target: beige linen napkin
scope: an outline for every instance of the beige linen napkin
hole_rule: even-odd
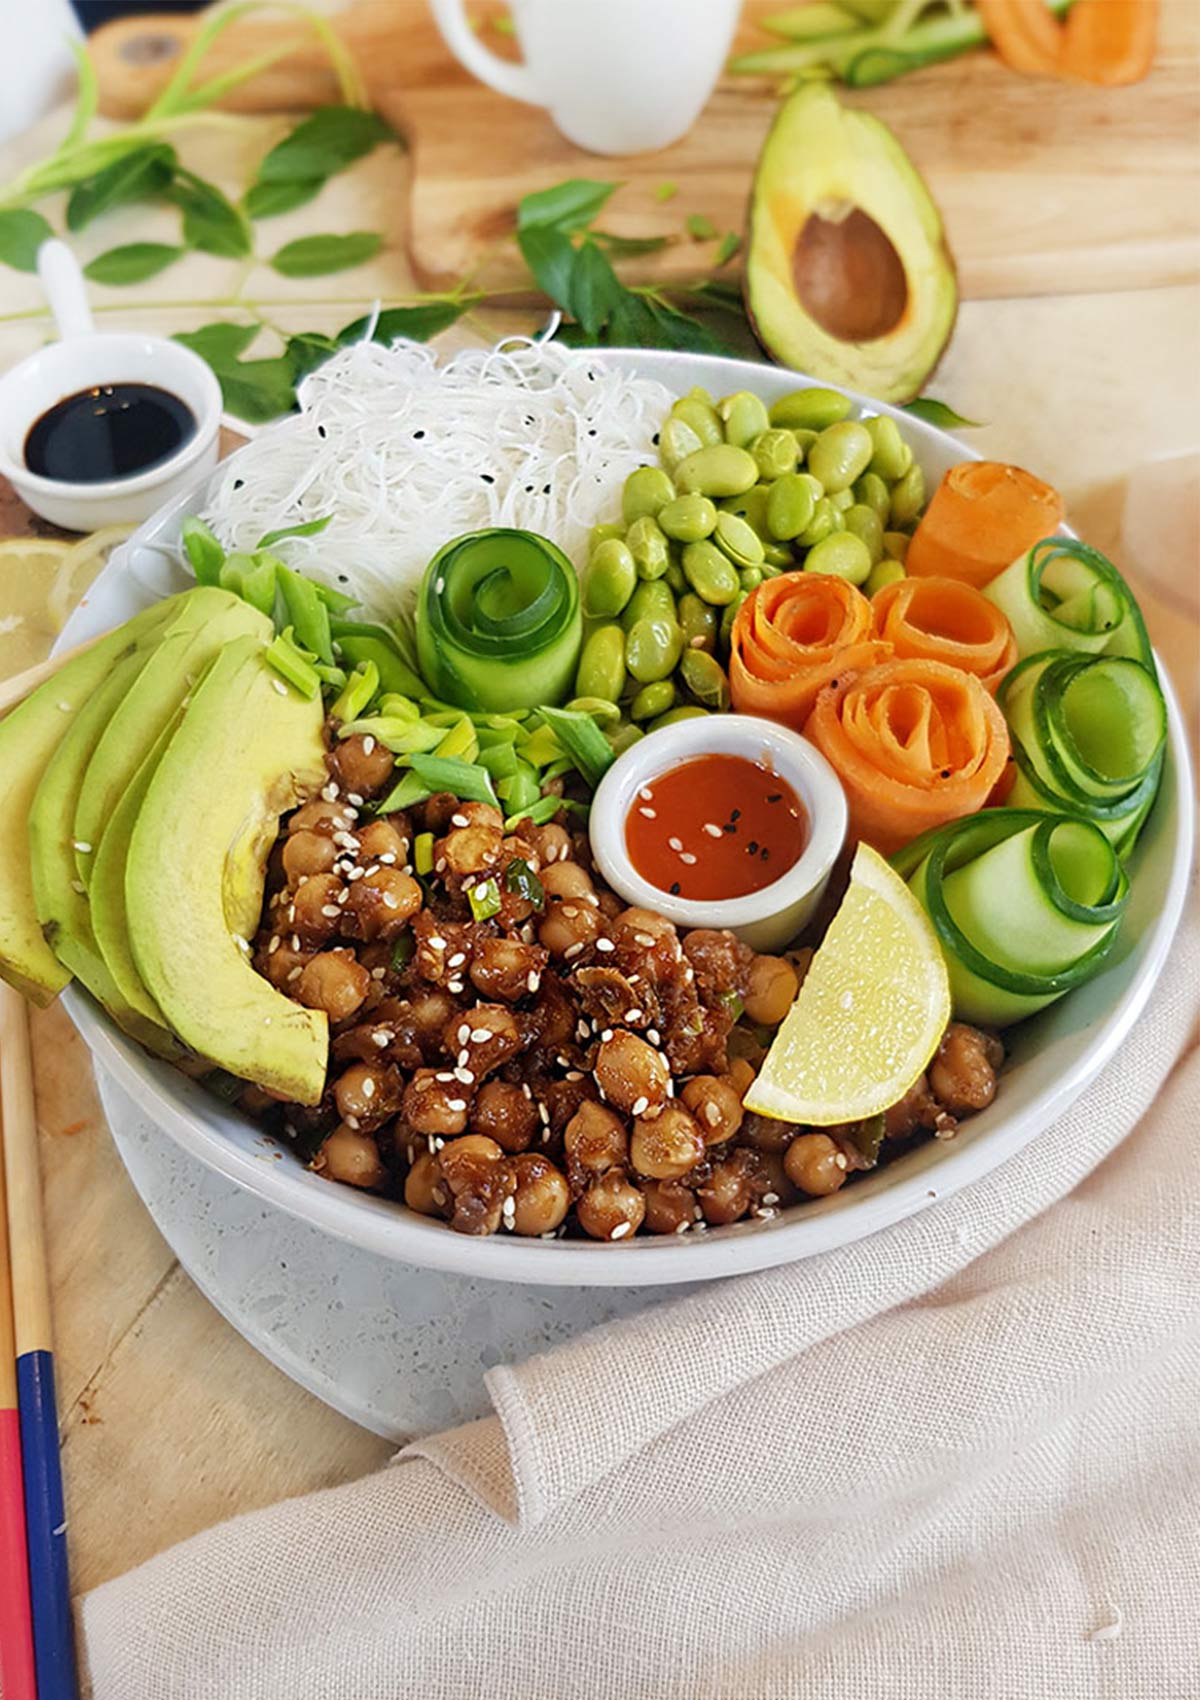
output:
[[[865,1242],[800,1264],[712,1286],[488,1378],[497,1415],[409,1447],[384,1473],[240,1518],[173,1549],[82,1601],[83,1660],[95,1700],[681,1700],[1062,1700],[1195,1700],[1200,1693],[1200,1053],[1179,1060],[1200,1009],[1200,918],[1192,910],[1147,1012],[1107,1072],[1056,1125],[976,1186]]]

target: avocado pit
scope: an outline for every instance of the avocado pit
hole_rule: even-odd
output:
[[[888,335],[902,320],[908,303],[908,286],[905,268],[895,247],[881,226],[859,207],[844,203],[810,213],[798,236],[793,253],[793,277],[796,295],[807,313],[824,331],[841,341],[852,343],[871,341]]]

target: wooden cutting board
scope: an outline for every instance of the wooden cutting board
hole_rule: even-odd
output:
[[[1151,77],[1131,88],[1107,89],[1022,77],[978,52],[845,99],[888,121],[925,175],[942,210],[965,299],[1147,288],[1184,281],[1200,272],[1200,4],[1195,0],[1163,0],[1160,51]],[[423,0],[358,0],[336,16],[339,31],[354,53],[377,109],[407,137],[414,157],[410,244],[414,270],[427,288],[459,277],[487,253],[478,275],[489,288],[526,291],[530,281],[511,243],[503,242],[521,195],[572,175],[617,179],[623,184],[604,216],[604,227],[628,235],[668,234],[677,239],[663,254],[622,265],[628,280],[690,280],[708,273],[714,246],[682,236],[687,214],[704,213],[719,231],[742,229],[754,164],[778,100],[774,81],[724,78],[701,120],[682,142],[657,154],[610,160],[585,154],[560,137],[545,112],[498,96],[462,71],[442,43]],[[296,52],[239,93],[237,103],[248,109],[303,107],[336,96],[327,63],[305,26],[249,20],[229,30],[204,68],[211,72],[295,34]],[[176,48],[196,22],[169,16],[126,19],[95,34],[105,110],[128,116],[142,109],[168,75]],[[779,9],[779,0],[747,0],[737,45],[766,44],[754,17]],[[502,55],[513,48],[490,22],[495,6],[480,6],[482,40]],[[670,180],[680,187],[668,203],[655,200],[654,187]]]

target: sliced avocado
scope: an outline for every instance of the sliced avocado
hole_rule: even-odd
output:
[[[938,360],[953,328],[957,305],[957,280],[937,209],[920,174],[888,127],[867,112],[843,108],[828,87],[808,82],[784,102],[767,137],[757,165],[751,201],[744,288],[747,310],[761,344],[775,360],[819,378],[890,402],[916,394]]]
[[[242,637],[228,643],[196,689],[148,785],[130,840],[125,879],[130,945],[139,975],[174,1030],[191,1048],[231,1073],[300,1104],[318,1103],[325,1083],[328,1041],[327,1017],[291,1002],[252,969],[246,943],[260,915],[267,857],[278,831],[278,815],[318,789],[326,778],[321,703],[301,697],[268,667],[260,641]]]
[[[229,592],[215,587],[198,587],[183,596],[155,651],[112,715],[88,764],[79,795],[74,825],[75,841],[98,847],[116,805],[166,725],[170,724],[185,696],[228,640],[243,634],[269,641],[273,628],[266,616]],[[90,887],[94,854],[77,851],[78,876]]]
[[[69,970],[56,956],[42,933],[34,894],[27,827],[34,796],[49,763],[82,706],[90,701],[119,660],[171,620],[179,599],[172,598],[151,607],[70,660],[0,722],[0,976],[37,1004],[48,1004],[70,978]]]

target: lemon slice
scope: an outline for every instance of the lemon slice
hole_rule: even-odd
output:
[[[0,679],[20,672],[45,657],[71,611],[101,569],[113,547],[132,533],[131,526],[110,526],[76,542],[30,536],[0,538]]]
[[[951,1017],[948,972],[929,918],[901,878],[876,851],[860,844],[853,863],[848,891],[813,959],[798,996],[774,1040],[762,1068],[745,1097],[745,1108],[772,1118],[823,1126],[862,1119],[882,1112],[903,1097],[925,1069]]]

